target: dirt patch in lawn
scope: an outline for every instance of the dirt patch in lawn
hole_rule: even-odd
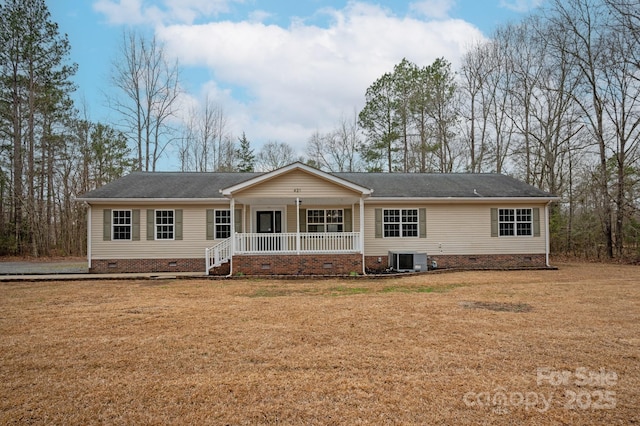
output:
[[[173,280],[149,287],[148,281],[118,281],[19,283],[0,284],[0,424],[454,424],[627,424],[640,422],[637,406],[640,399],[640,270],[637,266],[565,264],[555,271],[466,272],[375,280],[272,281],[268,280]]]
[[[494,311],[511,312],[529,312],[533,309],[532,306],[526,303],[493,302],[465,301],[460,303],[460,305],[466,308],[471,309],[486,309]]]

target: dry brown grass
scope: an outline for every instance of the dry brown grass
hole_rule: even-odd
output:
[[[210,281],[202,280],[62,282],[6,284],[0,285],[0,423],[50,424],[482,424],[627,424],[640,422],[640,270],[639,266],[564,264],[558,271],[466,272],[377,280],[283,281],[253,280]],[[603,371],[617,374],[615,383],[578,385],[578,368],[594,373]],[[565,384],[537,383],[538,367],[571,375]],[[493,397],[503,392],[512,400],[493,405]],[[553,399],[547,411],[540,399],[536,405],[533,396]],[[520,402],[519,397],[529,398],[530,407]]]

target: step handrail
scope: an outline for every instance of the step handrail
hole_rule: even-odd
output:
[[[224,263],[228,262],[231,258],[231,245],[232,239],[230,237],[209,248],[205,248],[206,273],[209,273],[210,269],[219,266]]]

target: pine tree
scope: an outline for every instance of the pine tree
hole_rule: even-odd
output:
[[[0,6],[0,128],[2,137],[9,140],[11,156],[11,196],[9,204],[11,228],[10,247],[2,247],[6,251],[21,254],[29,250],[33,255],[37,255],[48,246],[50,219],[53,187],[54,155],[63,138],[55,130],[67,119],[72,109],[69,94],[74,88],[70,80],[78,66],[67,63],[70,47],[67,36],[59,33],[57,24],[53,22],[44,0],[6,0]]]
[[[236,152],[237,161],[236,170],[240,172],[254,172],[255,156],[253,151],[250,147],[250,142],[247,138],[244,131],[239,139],[240,145]]]

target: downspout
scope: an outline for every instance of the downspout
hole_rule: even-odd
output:
[[[300,203],[300,198],[296,196],[296,250],[296,254],[300,256],[300,207],[299,209]]]
[[[545,244],[546,266],[550,267],[549,259],[550,245],[550,240],[549,219],[550,221],[549,214],[549,207],[551,203],[549,200],[545,206]]]
[[[364,200],[361,195],[359,202],[360,217],[360,221],[359,225],[360,231],[359,241],[362,258],[362,271],[363,275],[366,275],[365,255],[364,244]]]
[[[90,204],[88,205],[87,216],[87,255],[88,269],[90,272],[92,265],[91,247],[92,239],[91,241],[92,225],[91,220],[92,212],[92,208]]]

